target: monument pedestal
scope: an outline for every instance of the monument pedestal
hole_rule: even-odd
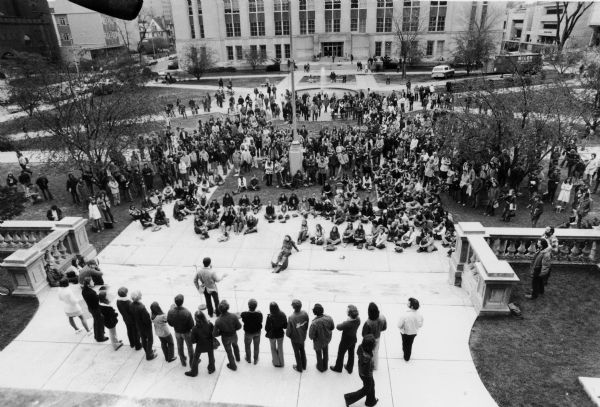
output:
[[[291,145],[290,144],[289,157],[290,173],[293,177],[297,172],[298,170],[302,171],[303,169],[302,162],[303,164],[303,150],[301,144],[297,141],[293,141]]]

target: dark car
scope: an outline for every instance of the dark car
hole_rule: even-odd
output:
[[[167,69],[172,70],[179,69],[178,61],[173,61],[168,64]]]

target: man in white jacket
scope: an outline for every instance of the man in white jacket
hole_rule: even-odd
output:
[[[410,359],[413,343],[418,331],[423,326],[423,317],[418,311],[420,306],[418,300],[411,297],[408,301],[408,308],[404,314],[401,317],[398,323],[398,327],[400,330],[402,338],[402,343],[404,358],[407,363]]]

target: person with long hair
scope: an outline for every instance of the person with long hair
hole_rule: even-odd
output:
[[[83,330],[76,325],[74,318],[79,318],[82,324],[85,329],[86,333],[91,333],[86,320],[83,316],[83,311],[76,296],[70,286],[69,281],[65,278],[60,280],[59,287],[60,285],[58,297],[64,304],[63,308],[66,315],[68,317],[69,323],[72,326],[76,333],[81,333]]]
[[[368,306],[368,318],[365,322],[363,326],[362,332],[362,336],[364,337],[369,334],[373,335],[375,340],[375,344],[373,348],[373,369],[377,371],[378,365],[378,355],[379,345],[381,333],[387,329],[387,323],[385,317],[381,315],[378,307],[375,303],[371,302]]]
[[[398,323],[398,327],[401,333],[403,353],[404,360],[408,362],[411,356],[413,343],[418,331],[423,326],[423,316],[417,311],[420,307],[419,301],[412,297],[408,299],[408,308],[404,314],[401,317]]]
[[[284,367],[284,360],[283,343],[285,330],[287,327],[287,317],[279,308],[278,304],[275,302],[271,302],[269,308],[270,313],[267,316],[265,325],[266,337],[270,339],[270,343],[272,358],[272,362],[275,367]]]
[[[342,332],[342,336],[339,344],[337,357],[335,365],[330,367],[331,370],[337,372],[342,372],[342,368],[344,360],[345,353],[348,352],[348,362],[344,367],[351,375],[354,365],[354,351],[357,340],[357,331],[360,325],[360,320],[358,310],[354,305],[350,304],[347,308],[348,319],[340,324],[337,324],[336,329]]]
[[[201,353],[208,353],[209,362],[207,367],[209,375],[215,372],[214,344],[214,338],[213,333],[214,327],[212,322],[208,321],[205,315],[202,311],[198,311],[194,314],[195,320],[195,325],[191,332],[192,343],[195,344],[195,349],[193,358],[190,364],[191,370],[184,373],[186,376],[195,377],[198,373],[198,367],[200,360]]]
[[[374,350],[376,341],[373,335],[367,334],[363,339],[357,350],[359,376],[363,383],[363,387],[357,391],[350,393],[344,394],[344,399],[347,407],[355,403],[366,396],[365,406],[375,406],[379,400],[375,396],[375,385],[373,377],[374,363]]]

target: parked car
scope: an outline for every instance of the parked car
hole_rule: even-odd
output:
[[[146,63],[148,64],[145,65],[149,66],[152,66],[157,64],[159,62],[156,60],[152,60]]]
[[[455,70],[448,65],[438,65],[433,68],[431,73],[431,77],[432,79],[439,78],[443,79],[453,77],[455,73]]]
[[[169,55],[168,60],[173,60],[177,59],[177,55],[175,54],[171,54],[173,55]]]
[[[179,68],[178,61],[173,61],[168,64],[167,69],[172,70],[180,69]]]
[[[280,59],[274,58],[275,59],[271,59],[271,64],[267,65],[266,64],[265,70],[268,72],[276,72],[280,71],[280,66],[281,62]]]

